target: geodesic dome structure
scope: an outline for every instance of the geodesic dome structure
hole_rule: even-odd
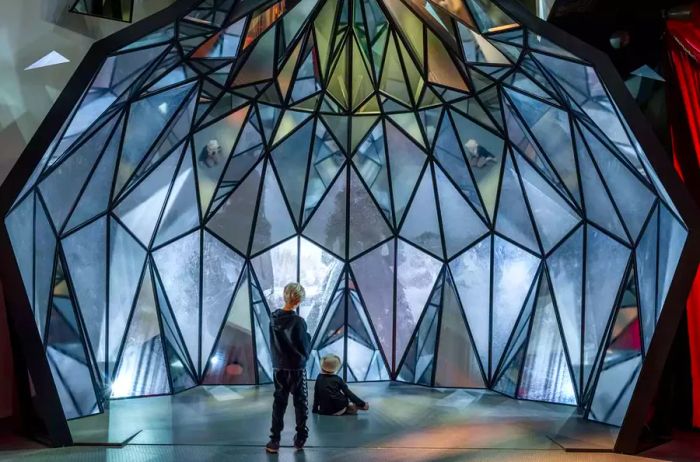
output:
[[[318,372],[318,357],[331,351],[344,359],[342,374],[350,381],[398,380],[430,386],[490,388],[516,398],[580,405],[591,419],[621,424],[687,235],[686,227],[593,65],[521,25],[492,1],[373,0],[225,1],[203,0],[176,21],[107,56],[5,220],[66,418],[101,412],[104,399],[172,393],[200,384],[252,384],[270,382],[269,312],[281,306],[282,286],[298,279],[309,296],[300,309],[314,341],[309,374]]]

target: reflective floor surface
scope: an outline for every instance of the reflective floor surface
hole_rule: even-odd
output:
[[[112,401],[109,414],[72,421],[70,426],[76,442],[88,445],[58,449],[30,449],[0,452],[0,461],[54,462],[189,461],[331,461],[393,462],[512,461],[584,461],[616,462],[662,460],[685,462],[694,460],[693,448],[682,439],[646,452],[647,457],[619,455],[601,452],[612,447],[616,431],[613,427],[583,421],[575,415],[575,408],[535,402],[515,401],[490,391],[433,389],[393,383],[353,384],[352,389],[371,404],[371,411],[350,417],[309,416],[310,439],[304,452],[295,452],[291,446],[293,414],[288,411],[281,452],[276,457],[265,454],[263,447],[267,440],[271,401],[271,387],[201,387],[173,396]],[[115,447],[95,446],[109,441]],[[566,452],[586,450],[595,452]]]
[[[432,389],[411,385],[382,382],[352,385],[353,390],[371,404],[371,410],[358,416],[336,417],[310,415],[308,446],[316,448],[397,448],[464,449],[495,448],[499,449],[560,450],[565,447],[603,450],[612,448],[617,428],[582,420],[576,415],[574,407],[527,401],[516,401],[493,392],[481,390]],[[71,421],[70,426],[75,441],[82,443],[208,445],[261,446],[267,442],[272,396],[272,386],[254,387],[200,387],[172,396],[111,401],[109,413]],[[282,440],[290,445],[293,435],[293,414],[290,403]]]

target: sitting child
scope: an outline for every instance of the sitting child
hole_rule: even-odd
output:
[[[332,415],[337,416],[341,415],[356,414],[358,409],[369,410],[369,404],[359,398],[350,391],[346,383],[336,374],[341,365],[341,359],[336,355],[331,354],[323,357],[321,361],[321,372],[316,379],[312,412],[324,415]]]

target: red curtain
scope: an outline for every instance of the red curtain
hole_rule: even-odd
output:
[[[670,67],[673,75],[669,80],[668,110],[674,163],[676,169],[698,204],[700,205],[700,20],[700,12],[696,5],[693,12],[693,20],[686,21],[672,20],[667,23],[667,36]],[[700,428],[700,268],[698,268],[693,288],[687,302],[687,313],[691,363],[691,371],[693,391],[693,426]]]

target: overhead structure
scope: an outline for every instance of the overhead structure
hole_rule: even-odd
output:
[[[200,384],[250,384],[270,382],[269,313],[282,305],[282,287],[291,280],[304,284],[308,297],[300,309],[314,341],[309,373],[316,374],[320,355],[333,352],[345,360],[341,373],[349,381],[397,380],[437,387],[487,387],[514,397],[580,406],[591,419],[619,425],[625,414],[688,234],[684,222],[594,66],[520,24],[492,1],[347,0],[195,1],[187,14],[109,55],[40,162],[5,221],[66,417],[73,418],[101,412],[104,399],[173,393]]]

